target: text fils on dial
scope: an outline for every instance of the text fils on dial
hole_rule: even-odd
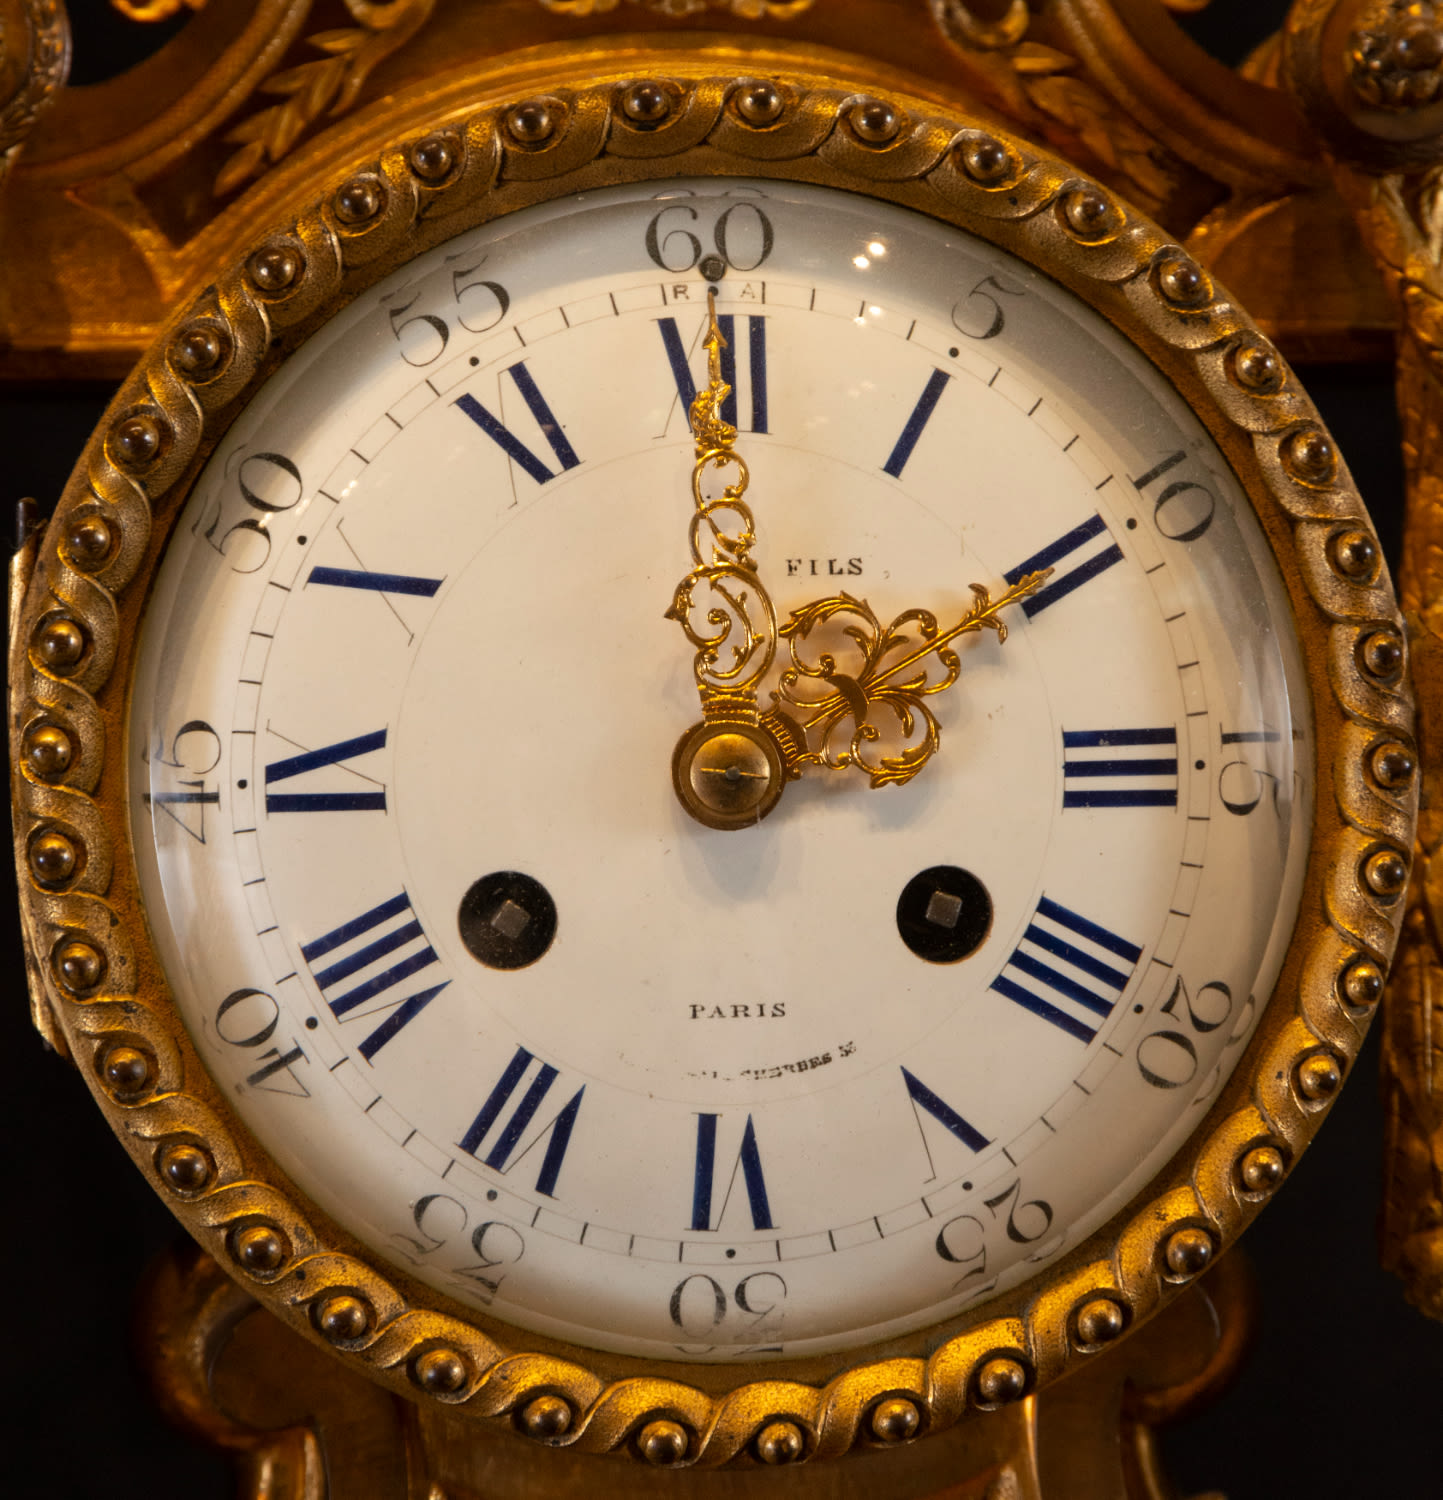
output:
[[[410,978],[439,961],[411,907],[409,897],[403,892],[331,930],[303,947],[302,954],[333,1015],[340,1019],[367,1019],[385,1010],[390,1012],[361,1042],[356,1050],[369,1062],[449,984],[449,979],[407,995],[400,992]]]
[[[750,432],[765,434],[769,432],[766,328],[767,320],[764,316],[747,316],[747,346],[750,395]],[[690,412],[698,392],[677,321],[673,316],[657,319],[667,359],[684,412]],[[730,389],[721,406],[721,419],[732,427],[743,428],[739,420],[736,319],[733,314],[719,314],[717,322],[723,341],[720,353],[721,378]]]
[[[540,485],[557,477],[557,472],[548,467],[516,434],[470,394],[465,393],[453,402],[521,468]],[[562,471],[577,468],[581,462],[523,360],[509,367],[504,373],[510,377],[556,458]]]
[[[1140,947],[1044,895],[1018,946],[989,988],[1083,1043],[1091,1043],[1099,1030],[1089,1017],[1108,1018],[1131,978],[1142,952]]]
[[[503,1174],[518,1165],[542,1143],[546,1142],[535,1186],[538,1193],[554,1198],[556,1186],[586,1088],[581,1086],[554,1116],[544,1121],[523,1141],[559,1073],[553,1065],[542,1063],[525,1047],[518,1047],[459,1144],[467,1153],[478,1157],[490,1135],[491,1143],[482,1160],[486,1166]],[[503,1118],[504,1111],[534,1062],[539,1065],[522,1097],[508,1117]]]

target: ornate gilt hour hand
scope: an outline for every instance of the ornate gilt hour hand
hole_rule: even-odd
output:
[[[677,620],[696,651],[693,666],[704,718],[682,736],[673,754],[673,780],[682,803],[699,821],[722,830],[751,826],[772,810],[788,780],[797,779],[808,764],[837,771],[853,765],[866,772],[873,787],[909,782],[940,747],[940,727],[925,699],[949,689],[960,673],[960,659],[948,646],[961,635],[992,629],[1001,643],[1008,631],[998,612],[1038,591],[1052,570],[1024,575],[994,602],[985,586],[973,583],[974,604],[952,628],[940,632],[936,616],[926,609],[908,609],[884,628],[867,603],[844,593],[796,609],[778,632],[775,610],[750,554],[757,537],[751,509],[744,500],[750,470],[734,448],[737,432],[721,415],[730,388],[722,378],[720,354],[725,342],[709,295],[708,386],[697,394],[689,412],[696,448],[689,539],[694,566],[678,585],[667,617]],[[774,662],[778,634],[789,642],[791,658],[765,711],[758,708],[757,687]],[[735,467],[736,479],[713,499],[703,496],[706,471]],[[803,652],[813,633],[830,626],[838,641],[809,661]],[[858,662],[851,673],[839,670],[836,652],[856,652]],[[892,750],[879,720],[884,709],[895,725]],[[929,679],[935,661],[943,675]]]

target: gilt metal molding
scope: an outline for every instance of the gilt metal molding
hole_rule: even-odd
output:
[[[1237,1238],[1313,1136],[1357,1050],[1400,919],[1417,786],[1377,774],[1387,748],[1413,746],[1401,627],[1359,498],[1296,379],[1219,286],[1164,233],[1067,165],[986,124],[899,92],[859,106],[857,81],[798,69],[781,74],[776,112],[743,111],[756,83],[664,51],[649,60],[668,77],[666,117],[639,123],[622,107],[639,61],[600,78],[593,58],[552,73],[544,98],[439,112],[431,130],[391,139],[216,273],[124,384],[65,495],[24,590],[11,657],[13,805],[27,938],[82,1074],[133,1158],[203,1245],[291,1328],[338,1351],[394,1390],[559,1447],[699,1468],[756,1464],[763,1430],[782,1421],[803,1434],[794,1460],[820,1459],[886,1439],[874,1421],[883,1404],[906,1402],[919,1434],[1025,1399],[1167,1304]],[[1253,498],[1298,617],[1313,688],[1321,786],[1300,921],[1271,1008],[1208,1121],[1157,1180],[1037,1283],[887,1348],[729,1373],[730,1388],[691,1383],[634,1360],[566,1348],[516,1348],[516,1333],[411,1285],[299,1200],[231,1117],[178,1023],[146,935],[123,796],[101,772],[118,743],[137,622],[163,540],[202,456],[281,359],[348,299],[422,250],[495,216],[621,178],[648,181],[700,171],[812,181],[902,203],[978,234],[1041,268],[1121,327],[1191,401]],[[555,1419],[527,1426],[540,1401]]]

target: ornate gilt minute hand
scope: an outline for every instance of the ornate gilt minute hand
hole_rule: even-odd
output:
[[[925,699],[949,688],[960,674],[960,660],[948,645],[962,634],[993,630],[1001,643],[1008,634],[998,612],[1036,592],[1052,570],[1025,575],[994,602],[984,585],[971,584],[975,602],[958,623],[940,634],[936,616],[926,609],[908,609],[884,628],[866,602],[845,594],[818,600],[795,611],[778,632],[775,610],[750,554],[757,537],[751,509],[742,498],[749,484],[749,467],[734,450],[737,432],[721,415],[730,388],[722,379],[720,354],[725,342],[709,295],[708,382],[689,409],[696,450],[692,481],[694,509],[688,534],[694,567],[678,585],[667,617],[677,620],[696,651],[693,666],[704,718],[678,741],[673,757],[673,781],[683,805],[701,822],[723,830],[751,826],[774,808],[786,784],[810,765],[836,770],[855,765],[866,772],[873,787],[912,780],[940,746],[940,727]],[[802,653],[814,630],[831,625],[839,640],[834,649],[858,653],[858,665],[851,674],[839,670],[834,651],[822,650],[809,662]],[[757,688],[774,661],[778,634],[788,640],[791,658],[765,711],[758,707]],[[707,469],[735,467],[736,479],[714,500],[702,494]],[[892,714],[903,746],[888,755],[877,719],[880,708]],[[943,675],[928,679],[934,660]]]

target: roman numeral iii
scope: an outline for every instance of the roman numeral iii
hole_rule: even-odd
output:
[[[1178,766],[1176,729],[1162,728],[1063,731],[1064,808],[1139,807],[1176,807]]]

